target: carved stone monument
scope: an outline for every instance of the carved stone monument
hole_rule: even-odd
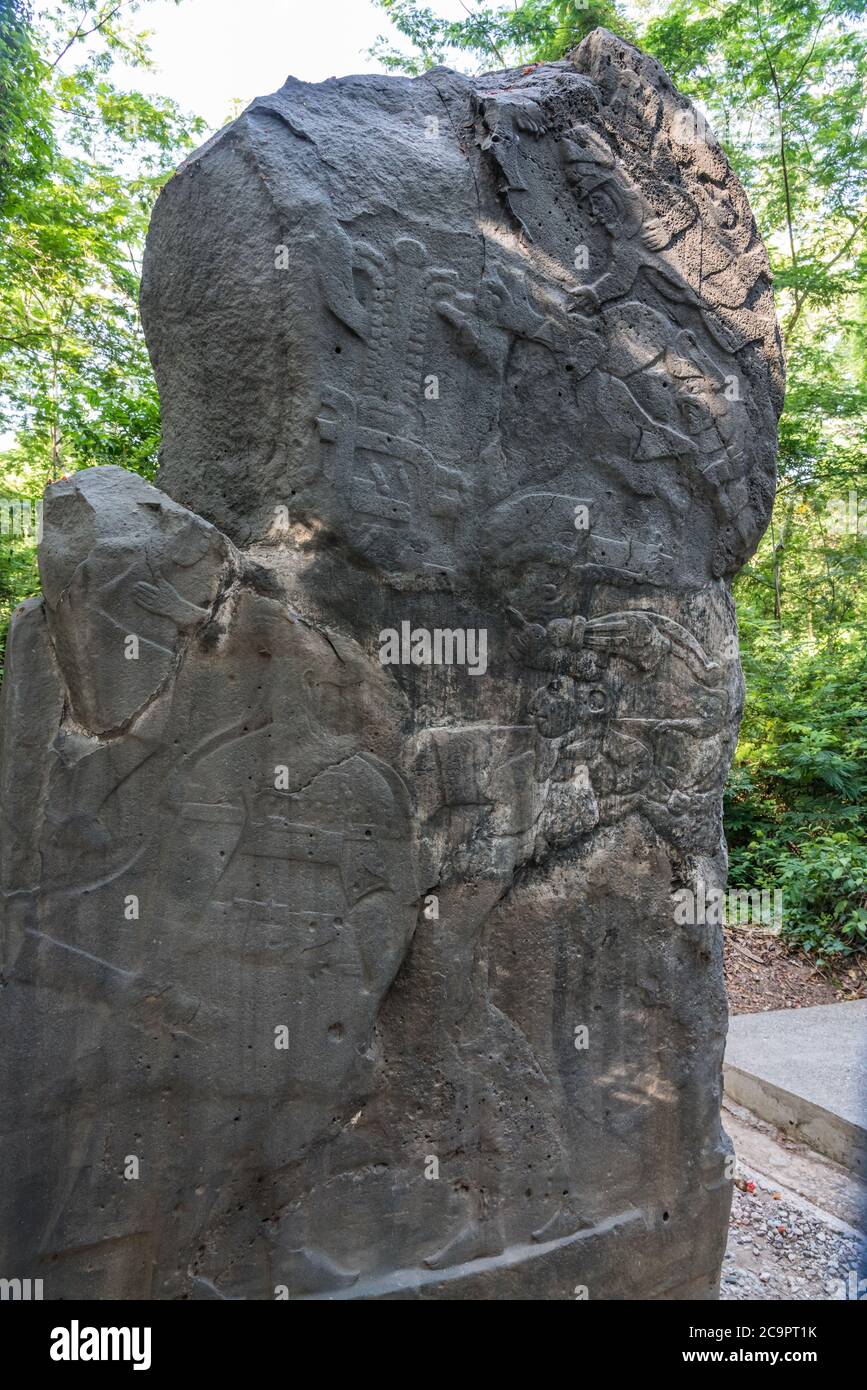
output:
[[[91,469],[51,486],[45,500],[41,595],[15,614],[3,697],[0,1228],[3,1275],[43,1278],[45,1298],[714,1298],[731,1194],[719,1099],[726,1012],[718,926],[676,919],[675,898],[725,881],[720,796],[736,738],[743,692],[729,579],[753,551],[770,515],[783,370],[766,257],[744,194],[717,142],[653,60],[598,29],[567,60],[471,79],[440,67],[417,79],[360,77],[286,86],[254,104],[181,166],[159,198],[149,234],[141,306],[164,413],[159,487],[115,467]]]

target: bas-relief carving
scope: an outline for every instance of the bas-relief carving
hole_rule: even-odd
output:
[[[461,243],[438,234],[435,250],[416,233],[391,235],[376,245],[341,228],[338,198],[306,198],[303,239],[316,249],[324,307],[350,334],[335,346],[312,423],[320,443],[296,474],[296,507],[324,513],[360,553],[387,572],[458,577],[483,561],[490,511],[520,498],[514,484],[535,475],[558,484],[557,493],[586,497],[590,481],[600,515],[595,525],[613,573],[664,584],[670,575],[664,563],[629,555],[628,536],[666,531],[691,549],[687,512],[703,502],[722,534],[711,551],[710,569],[720,573],[732,552],[752,546],[759,523],[744,480],[750,466],[750,420],[735,391],[740,369],[736,353],[751,339],[727,324],[692,283],[673,243],[697,217],[696,197],[708,197],[706,179],[666,200],[666,219],[656,214],[614,147],[602,111],[594,111],[595,124],[572,120],[560,96],[541,99],[529,78],[524,93],[512,90],[480,99],[479,151],[499,169],[498,189],[511,208],[519,191],[538,204],[553,183],[562,187],[542,257],[523,222],[518,240],[485,238],[478,285],[469,287],[459,266],[466,253]],[[512,400],[535,350],[543,376],[564,379],[567,389],[545,405],[544,415],[557,414],[553,448],[542,433],[524,446]],[[571,258],[582,236],[593,246],[602,270],[594,279],[573,270]],[[431,376],[453,403],[450,413],[424,391]],[[694,565],[696,582],[709,575],[706,549]],[[572,200],[575,223],[564,224],[559,204]],[[571,82],[585,97],[590,84],[573,74]]]
[[[565,847],[600,826],[640,812],[675,849],[715,851],[720,835],[720,798],[731,753],[731,729],[740,712],[741,688],[733,666],[711,661],[691,633],[668,617],[642,609],[610,613],[598,618],[551,619],[546,626],[529,623],[513,608],[512,657],[521,665],[550,678],[526,700],[526,724],[506,727],[488,725],[433,729],[420,735],[415,777],[429,791],[422,801],[425,833],[444,840],[437,866],[441,875],[447,861],[470,873],[513,872],[518,864],[553,847]]]
[[[287,84],[178,174],[155,215],[144,305],[166,416],[164,487],[226,525],[232,540],[166,494],[117,469],[93,470],[58,486],[46,511],[42,606],[26,608],[13,627],[5,702],[4,788],[26,745],[29,789],[6,812],[4,971],[37,1010],[4,1054],[46,1100],[62,1095],[77,1147],[63,1169],[46,1159],[32,1181],[52,1220],[12,1253],[100,1250],[94,1264],[69,1255],[63,1287],[161,1297],[296,1297],[441,1296],[438,1274],[477,1295],[567,1297],[580,1271],[601,1296],[712,1296],[727,1202],[717,1109],[723,1006],[713,941],[669,926],[669,891],[675,877],[721,874],[720,800],[743,695],[724,581],[757,541],[768,506],[773,322],[766,300],[746,293],[767,270],[743,197],[712,147],[700,176],[675,139],[672,89],[615,40],[592,37],[571,61],[472,82],[438,71],[415,83]],[[374,633],[396,614],[491,629],[490,681],[379,666]],[[251,337],[266,343],[254,409],[210,379],[198,385],[217,426],[204,442],[175,395],[198,333],[242,357]],[[200,200],[212,197],[217,292],[185,300],[181,281],[159,279],[196,204],[183,201],[196,181]],[[290,250],[288,279],[271,283],[221,208],[263,195]],[[118,1157],[136,1142],[147,1148],[150,1184],[143,1202],[109,1188]],[[308,538],[290,557],[268,516],[285,503]],[[70,1056],[73,1086],[31,1038],[51,1029]],[[247,433],[244,467],[195,463]],[[37,738],[20,689],[39,675],[46,690]],[[425,149],[424,118],[447,111],[446,137]],[[112,1101],[99,1119],[77,1099],[85,1083]],[[582,1058],[572,1035],[591,1022],[598,1051]],[[112,1193],[95,1241],[92,1187]],[[34,1112],[18,1130],[38,1148],[45,1120]],[[128,634],[139,637],[140,660],[122,658]],[[697,234],[711,282],[694,272]],[[440,1157],[442,1180],[426,1181],[429,1154]],[[612,44],[619,78],[598,57]],[[232,542],[260,536],[251,558]],[[119,922],[129,894],[140,915]]]
[[[582,495],[591,480],[598,490],[596,526],[622,532],[611,537],[601,528],[582,561],[634,579],[664,584],[671,571],[634,532],[679,531],[698,494],[741,547],[751,545],[756,522],[744,481],[749,420],[740,397],[734,344],[721,325],[713,326],[693,291],[665,270],[666,297],[696,312],[695,329],[630,298],[638,271],[655,253],[644,249],[626,273],[613,268],[592,286],[557,286],[536,304],[530,277],[490,252],[478,292],[462,291],[455,270],[433,266],[423,242],[402,236],[384,254],[361,242],[353,247],[355,341],[348,350],[359,358],[355,387],[326,386],[316,423],[321,444],[320,478],[347,508],[343,521],[352,542],[383,567],[452,572],[484,554],[489,527],[520,506],[522,495],[514,492],[515,473],[556,482],[564,493],[580,476]],[[490,436],[474,467],[457,446],[426,445],[438,401],[425,402],[425,382],[436,378],[437,394],[448,389],[456,355],[476,381],[476,399],[493,406]],[[545,375],[565,378],[568,390],[559,392],[558,444],[552,457],[537,440],[520,456],[521,429],[509,415],[509,388],[522,374],[521,350],[535,344]],[[621,177],[609,169],[589,196],[616,249],[631,244],[618,215],[610,210]],[[452,329],[451,338],[439,337],[437,356],[427,351],[432,315]],[[551,545],[577,546],[569,523]],[[474,427],[471,404],[462,421],[470,438]],[[641,244],[662,236],[655,222]],[[312,468],[304,480],[316,485]]]

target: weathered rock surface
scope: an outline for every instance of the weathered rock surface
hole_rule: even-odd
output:
[[[731,1196],[719,1112],[726,1017],[718,927],[675,921],[674,891],[724,880],[720,794],[737,734],[743,691],[729,578],[756,547],[771,506],[782,369],[766,259],[745,198],[722,153],[655,62],[598,30],[567,61],[472,80],[438,68],[419,80],[361,77],[309,86],[290,80],[188,159],[158,199],[148,245],[141,305],[165,414],[160,490],[117,468],[92,469],[48,490],[41,560],[44,593],[15,614],[3,695],[0,1229],[4,1275],[43,1278],[46,1298],[500,1297],[715,1297]],[[382,632],[485,634],[474,662],[381,664]]]

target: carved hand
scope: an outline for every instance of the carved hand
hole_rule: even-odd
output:
[[[652,670],[670,647],[669,640],[662,635],[650,617],[642,613],[622,613],[588,624],[584,636],[584,646],[612,652],[629,660],[644,670]]]
[[[181,629],[188,628],[196,625],[208,616],[208,610],[191,603],[184,599],[172,585],[163,577],[159,576],[155,584],[139,582],[134,585],[132,591],[133,598],[139,606],[152,613],[169,618]]]

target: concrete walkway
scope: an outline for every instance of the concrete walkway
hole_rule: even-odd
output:
[[[867,1177],[867,999],[853,1002],[735,1016],[731,1018],[724,1067],[726,1093],[734,1102],[863,1178]]]

